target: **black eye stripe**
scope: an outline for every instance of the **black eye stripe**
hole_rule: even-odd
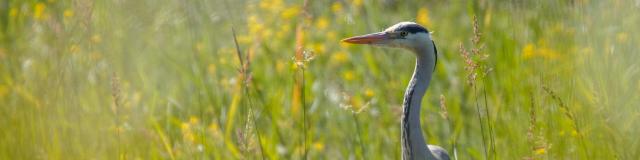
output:
[[[401,26],[395,30],[401,31],[405,31],[411,33],[418,33],[420,32],[429,33],[427,29],[421,26],[417,25],[403,25],[405,26]]]

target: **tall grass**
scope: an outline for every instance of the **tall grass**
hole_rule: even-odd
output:
[[[483,90],[484,94],[484,109],[481,110],[479,97],[480,97],[477,84],[479,80],[486,88],[484,80],[487,74],[493,69],[487,65],[485,61],[489,58],[489,54],[481,53],[485,46],[480,43],[481,38],[481,34],[479,30],[479,24],[476,16],[473,16],[472,25],[473,23],[473,35],[470,39],[472,43],[473,47],[469,49],[465,49],[462,43],[460,43],[460,53],[464,60],[465,65],[464,67],[467,72],[466,81],[468,85],[472,88],[473,97],[475,98],[475,104],[476,112],[480,126],[480,132],[481,134],[485,159],[489,159],[489,157],[496,157],[489,154],[487,150],[493,151],[493,155],[495,155],[495,145],[493,132],[492,125],[486,98],[486,90]],[[489,141],[491,146],[487,146],[485,139],[485,125],[481,111],[482,110],[486,111],[484,113],[486,117],[486,126],[488,127]]]
[[[638,3],[634,0],[604,1],[513,1],[505,2],[456,0],[448,1],[382,1],[360,0],[300,1],[282,0],[236,1],[115,0],[93,1],[8,0],[0,2],[0,124],[0,159],[196,159],[396,159],[400,157],[399,122],[403,92],[413,69],[413,56],[401,50],[345,45],[339,42],[343,37],[377,31],[401,21],[416,21],[426,26],[432,33],[439,52],[434,79],[425,97],[422,123],[430,144],[442,146],[461,159],[639,159],[640,146],[635,139],[639,133],[640,73],[637,62],[640,43]],[[468,48],[482,48],[481,53],[491,55],[480,62],[493,70],[476,81],[475,90],[467,84],[466,61],[458,52],[461,41]],[[474,36],[474,29],[482,35],[477,44],[468,41]],[[469,20],[477,16],[477,26]]]

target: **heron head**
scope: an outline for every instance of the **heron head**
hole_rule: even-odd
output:
[[[370,45],[398,48],[402,48],[406,49],[413,50],[424,45],[432,43],[430,34],[427,29],[416,23],[412,22],[400,22],[388,28],[381,32],[374,33],[358,36],[347,38],[342,40],[343,42],[355,44],[366,44]]]

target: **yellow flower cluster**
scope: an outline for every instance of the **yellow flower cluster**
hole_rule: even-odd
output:
[[[322,16],[323,17],[318,18],[315,23],[316,28],[317,28],[321,30],[326,30],[329,25],[329,21],[326,17]]]
[[[342,63],[347,61],[349,57],[348,56],[347,52],[342,51],[338,51],[334,53],[333,52],[331,59],[332,62],[337,63]]]
[[[536,155],[541,155],[545,153],[546,153],[546,149],[544,147],[540,147],[540,148],[535,149],[535,151],[534,151]]]
[[[217,123],[213,122],[208,126],[208,130],[212,136],[213,139],[221,139],[223,138],[222,131],[220,129],[219,125]]]
[[[65,18],[69,18],[74,16],[74,12],[70,9],[66,9],[65,11],[64,9],[63,15]]]
[[[333,3],[331,7],[333,13],[337,14],[342,12],[343,8],[342,4],[338,1],[337,1]]]
[[[530,43],[525,46],[522,51],[522,56],[526,59],[528,59],[536,57],[541,57],[545,59],[554,60],[558,58],[559,58],[559,53],[555,49],[548,47],[543,40],[539,41],[537,45]]]
[[[276,33],[276,38],[278,39],[282,39],[289,35],[291,31],[291,26],[287,24],[283,24],[285,25],[281,25]]]
[[[183,122],[181,125],[181,129],[183,137],[183,141],[184,140],[191,143],[195,143],[196,141],[196,137],[194,133],[192,128],[195,126],[199,125],[199,118],[194,116],[191,116],[187,122]]]
[[[366,88],[364,92],[364,95],[369,98],[373,97],[375,94],[375,92],[370,88]]]
[[[315,142],[313,144],[313,148],[318,151],[323,151],[324,149],[324,144],[320,141]]]
[[[252,15],[247,18],[247,23],[249,30],[249,35],[252,35],[260,37],[269,37],[271,34],[270,30],[265,30],[265,28],[264,23],[259,20],[260,18],[256,15]]]
[[[18,13],[18,9],[14,8],[11,8],[9,12],[9,16],[12,17],[17,17]]]
[[[314,52],[316,54],[321,54],[325,53],[326,49],[325,45],[323,44],[325,43],[312,43],[310,47]]]
[[[301,10],[298,6],[291,6],[293,7],[286,8],[281,14],[281,18],[286,21],[291,19],[299,15]]]
[[[275,12],[281,11],[283,8],[284,5],[285,7],[283,0],[264,0],[260,2],[259,6],[261,9],[270,11]]]
[[[363,0],[353,0],[352,3],[354,7],[358,8],[362,6],[363,4]]]
[[[417,23],[428,27],[431,26],[431,21],[430,23],[429,15],[428,11],[426,7],[423,7],[418,10],[418,12],[416,18]]]
[[[355,79],[355,75],[353,71],[352,70],[348,70],[342,73],[344,74],[342,75],[345,80],[350,81],[354,80]]]
[[[44,3],[40,2],[38,2],[34,7],[33,16],[35,20],[43,20],[48,17],[47,16],[45,13],[46,5]]]

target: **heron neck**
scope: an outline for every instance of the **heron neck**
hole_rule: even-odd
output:
[[[417,57],[415,69],[411,80],[405,93],[403,105],[402,129],[402,145],[403,159],[434,159],[433,155],[427,147],[425,140],[422,134],[422,129],[420,123],[420,112],[422,99],[429,85],[435,65],[435,54],[433,50],[420,49],[415,50]]]

